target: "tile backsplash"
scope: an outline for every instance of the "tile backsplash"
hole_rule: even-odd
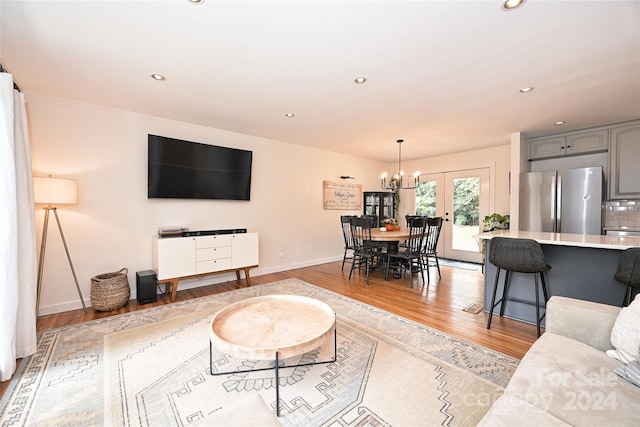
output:
[[[605,201],[605,227],[612,228],[622,227],[640,230],[640,200],[620,200],[616,201]]]

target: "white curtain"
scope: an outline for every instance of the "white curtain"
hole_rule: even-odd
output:
[[[37,345],[36,328],[36,281],[37,277],[36,254],[35,220],[30,146],[27,131],[26,112],[23,95],[14,89],[12,74],[0,73],[0,380],[5,381],[10,379],[16,368],[16,359],[25,357],[35,353]]]

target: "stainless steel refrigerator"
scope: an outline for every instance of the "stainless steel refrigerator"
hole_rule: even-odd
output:
[[[520,175],[520,230],[525,231],[554,232],[601,235],[602,219],[603,187],[603,171],[601,167],[584,168],[525,173]]]

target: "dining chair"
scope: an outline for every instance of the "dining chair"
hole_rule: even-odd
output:
[[[353,257],[354,245],[350,227],[351,227],[351,218],[356,217],[352,215],[344,215],[340,217],[342,230],[344,241],[344,252],[342,264],[342,271],[344,270],[344,266],[347,261],[353,264]]]
[[[376,260],[381,254],[380,248],[372,243],[371,232],[372,227],[371,222],[368,218],[362,217],[353,217],[350,222],[354,248],[354,256],[349,275],[350,281],[354,268],[358,267],[359,272],[364,265],[366,269],[366,283],[368,284],[370,272]]]
[[[439,278],[441,278],[441,274],[438,257],[437,247],[443,223],[443,217],[428,217],[427,222],[426,235],[424,241],[422,257],[423,264],[423,268],[427,270],[427,281],[430,282],[430,277],[429,268],[434,265],[437,269]]]
[[[410,217],[408,221],[409,236],[404,247],[399,247],[398,251],[391,251],[386,254],[385,280],[388,280],[389,269],[393,267],[395,271],[401,272],[401,278],[408,271],[411,288],[413,286],[413,274],[419,271],[421,275],[424,284],[424,276],[422,256],[423,241],[425,237],[427,217]]]
[[[374,249],[380,252],[386,252],[388,246],[388,242],[380,241],[372,241],[371,244],[373,245]],[[376,215],[362,215],[363,218],[368,218],[371,224],[371,228],[374,229],[378,228],[380,225],[378,221],[378,216]]]
[[[406,226],[409,227],[409,223],[412,218],[421,217],[423,216],[421,215],[412,215],[406,214],[408,215],[405,215]]]
[[[367,218],[370,220],[372,229],[373,228],[377,228],[381,225],[379,225],[378,216],[376,215],[362,215],[363,218]]]
[[[407,214],[406,216],[405,214],[405,222],[407,227],[409,227],[409,224],[412,218],[423,217],[422,215],[411,215]],[[401,242],[400,241],[399,247],[406,248],[407,246],[407,242],[405,241]]]

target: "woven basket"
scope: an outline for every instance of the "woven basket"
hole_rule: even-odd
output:
[[[127,276],[128,270],[126,267],[117,272],[102,274],[91,278],[91,302],[94,309],[100,311],[109,311],[117,309],[125,305],[129,299],[130,295],[130,289]]]

